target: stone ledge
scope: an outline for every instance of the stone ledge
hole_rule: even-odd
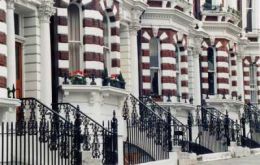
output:
[[[19,99],[7,98],[0,98],[0,108],[14,108],[20,105],[20,100]]]
[[[228,159],[232,158],[232,156],[230,152],[218,152],[220,153],[215,153],[207,154],[199,155],[197,156],[197,160],[201,162],[212,161],[219,160]]]
[[[95,86],[77,85],[62,85],[62,89],[64,90],[64,94],[67,95],[69,95],[70,92],[89,93],[95,92],[106,93],[118,96],[125,96],[129,94],[125,89],[122,89],[109,86]]]

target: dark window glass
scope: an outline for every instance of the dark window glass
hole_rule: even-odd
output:
[[[247,31],[252,31],[252,10],[250,9],[248,9],[247,14]]]
[[[212,72],[209,72],[208,75],[208,81],[209,87],[209,91],[208,91],[210,95],[214,95],[215,93],[215,85],[214,81],[215,83],[214,76],[215,78],[214,74],[216,73]]]
[[[159,63],[160,51],[160,42],[158,38],[152,38],[150,42],[150,66],[153,67],[159,67]]]
[[[152,93],[156,95],[159,95],[159,81],[158,77],[159,79],[158,74],[158,70],[152,69],[151,72],[152,86]]]
[[[15,32],[16,35],[20,35],[20,22],[19,15],[15,13],[14,16]]]
[[[209,49],[208,47],[208,53],[207,51],[208,55],[208,68],[210,71],[214,71],[215,69],[215,67],[214,62],[215,64],[214,55],[214,50],[211,46]]]

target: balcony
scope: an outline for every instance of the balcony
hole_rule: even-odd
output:
[[[228,22],[236,25],[240,22],[241,18],[241,13],[238,11],[230,7],[224,7],[221,5],[213,5],[205,3],[203,6],[202,15],[202,21],[211,21],[224,22]]]
[[[190,12],[190,11],[192,7],[191,0],[174,0],[172,3],[173,8],[175,8],[185,12]]]

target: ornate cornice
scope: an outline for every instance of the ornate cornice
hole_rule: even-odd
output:
[[[15,0],[6,0],[7,9],[14,9],[14,3],[17,1]]]
[[[41,3],[40,7],[39,5],[39,15],[40,21],[45,22],[49,22],[50,17],[55,14],[56,10],[56,8],[54,6],[54,2],[50,0],[43,0]]]

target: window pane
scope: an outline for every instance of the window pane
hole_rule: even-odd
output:
[[[176,45],[176,70],[179,71],[180,67],[179,68],[180,64],[180,49],[178,45]]]
[[[208,79],[209,89],[209,93],[210,95],[214,95],[215,93],[215,83],[213,82],[215,82],[214,78],[214,76],[215,78],[214,73],[210,72],[208,74]]]
[[[15,29],[15,33],[16,35],[20,35],[20,24],[19,15],[15,13],[14,16]]]
[[[151,69],[151,81],[152,89],[151,89],[153,94],[158,95],[159,95],[159,79],[158,70],[156,69]]]
[[[68,9],[69,21],[69,55],[70,70],[72,71],[81,69],[80,68],[80,30],[81,32],[80,23],[80,9],[77,5],[73,4],[71,5],[70,5]]]
[[[215,70],[215,63],[214,65],[215,61],[214,52],[213,48],[208,48],[208,70],[213,71]]]
[[[159,39],[155,38],[152,38],[150,42],[150,67],[158,67],[159,69],[159,63],[160,51],[160,47],[159,49],[160,44]]]
[[[247,14],[247,31],[252,31],[252,10],[250,9],[248,9]]]

